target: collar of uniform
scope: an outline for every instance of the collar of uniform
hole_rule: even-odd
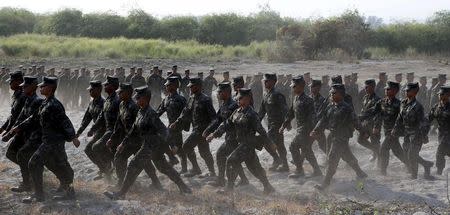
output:
[[[108,100],[110,100],[115,97],[116,97],[116,93],[115,90],[112,94],[107,97]]]

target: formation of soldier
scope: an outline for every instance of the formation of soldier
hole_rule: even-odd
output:
[[[450,156],[450,86],[446,85],[446,74],[440,74],[428,89],[426,77],[420,77],[420,83],[414,82],[414,73],[407,73],[407,83],[402,85],[402,74],[395,74],[395,81],[389,81],[387,73],[380,73],[378,82],[373,79],[365,80],[362,90],[358,85],[358,74],[322,76],[320,81],[312,79],[310,73],[296,76],[271,73],[230,77],[230,72],[224,72],[221,82],[217,81],[213,67],[205,78],[200,71],[196,77],[191,77],[190,70],[185,70],[184,77],[178,73],[178,68],[175,64],[165,77],[157,65],[153,67],[149,76],[145,79],[144,68],[132,67],[126,77],[123,67],[114,70],[101,68],[92,72],[85,68],[72,71],[64,67],[57,76],[53,68],[44,73],[44,66],[21,67],[13,73],[6,68],[1,69],[1,100],[5,101],[11,89],[11,113],[1,127],[2,141],[9,142],[6,157],[18,165],[22,175],[22,182],[10,191],[17,192],[34,192],[22,202],[27,203],[44,201],[43,174],[44,166],[57,176],[61,186],[55,191],[54,200],[70,200],[76,198],[73,185],[74,173],[67,158],[64,142],[72,142],[77,148],[80,144],[79,137],[91,125],[86,136],[91,137],[84,150],[85,154],[98,168],[98,173],[94,180],[104,179],[117,181],[116,191],[108,191],[103,194],[111,199],[123,199],[143,169],[148,174],[154,189],[162,189],[156,170],[168,176],[178,187],[181,193],[192,193],[182,178],[195,176],[210,179],[209,184],[220,188],[218,192],[230,192],[235,189],[237,177],[241,178],[237,186],[250,184],[241,163],[263,184],[265,194],[275,192],[259,160],[257,151],[266,150],[274,161],[267,171],[290,172],[283,132],[295,128],[295,136],[288,148],[295,168],[289,178],[305,177],[304,160],[309,162],[313,170],[309,177],[322,177],[323,173],[312,146],[316,141],[321,151],[327,155],[325,173],[322,183],[315,186],[319,190],[324,190],[329,186],[341,159],[348,163],[359,178],[366,178],[367,174],[361,168],[349,145],[349,141],[357,131],[357,142],[370,150],[372,156],[370,160],[377,163],[380,174],[387,175],[390,150],[405,166],[412,179],[418,178],[419,163],[424,169],[424,178],[430,181],[434,178],[431,173],[434,162],[423,159],[419,154],[423,144],[429,143],[428,134],[433,126],[437,129],[439,146],[436,155],[436,174],[441,175],[445,166],[445,156]],[[86,109],[81,124],[76,131],[65,111],[65,107]],[[224,141],[217,150],[215,157],[216,163],[210,149],[210,141],[225,135]],[[195,147],[206,164],[207,172],[203,171],[198,163]],[[163,114],[167,115],[168,123],[164,124],[160,118]],[[219,105],[217,112],[213,104],[216,98]],[[187,137],[183,139],[183,131],[190,131]],[[182,168],[179,172],[173,167],[179,164]],[[267,118],[267,131],[262,125]],[[217,96],[212,95],[216,89]]]

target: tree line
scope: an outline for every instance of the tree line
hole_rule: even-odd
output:
[[[340,15],[332,17],[300,20],[287,17],[281,17],[279,13],[267,7],[263,7],[259,12],[245,16],[234,13],[212,14],[198,17],[194,16],[169,16],[158,19],[142,10],[131,10],[126,17],[111,13],[85,13],[76,9],[66,9],[47,14],[36,14],[24,9],[7,7],[0,9],[0,36],[7,36],[24,33],[34,33],[64,36],[98,38],[113,38],[118,37],[148,39],[161,39],[169,41],[194,40],[204,44],[214,44],[226,46],[247,45],[253,42],[272,41],[274,50],[284,58],[302,58],[313,59],[332,50],[338,49],[348,54],[359,58],[370,57],[367,47],[379,47],[388,49],[391,53],[401,53],[412,47],[418,52],[428,54],[443,53],[447,54],[450,50],[450,11],[439,11],[422,23],[412,21],[388,24],[383,24],[382,20],[376,17],[364,17],[357,11],[347,11]]]

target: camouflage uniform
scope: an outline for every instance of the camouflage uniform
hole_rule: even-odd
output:
[[[373,160],[378,156],[380,141],[380,135],[373,133],[374,124],[374,120],[376,116],[372,111],[376,111],[376,106],[381,99],[375,94],[370,95],[366,94],[363,99],[361,112],[359,118],[361,124],[361,128],[359,132],[358,141],[359,144],[373,151]],[[370,138],[370,141],[367,139]]]
[[[164,80],[159,74],[153,73],[147,79],[147,85],[151,90],[152,94],[152,98],[150,102],[151,107],[154,108],[158,107],[159,104],[161,104],[161,99],[162,101],[161,94],[163,88]]]
[[[434,106],[431,110],[428,116],[431,123],[435,119],[438,123],[438,137],[439,145],[437,149],[436,156],[436,160],[437,174],[441,175],[443,170],[445,167],[445,156],[450,156],[450,103],[444,104],[439,103]]]
[[[131,83],[134,89],[135,88],[141,87],[143,86],[147,86],[147,83],[145,79],[142,75],[135,74],[131,79]]]
[[[328,104],[328,100],[325,98],[319,93],[317,96],[313,96],[314,107],[316,115],[314,123],[315,124],[318,122],[326,111],[326,107],[330,104]],[[327,148],[328,150],[326,136],[324,132],[322,131],[318,131],[318,132],[314,138],[318,143],[320,149],[326,154],[327,154]]]
[[[212,96],[212,92],[214,87],[217,87],[218,82],[217,81],[214,77],[215,76],[208,76],[204,79],[203,84],[203,92],[209,97],[210,97]]]

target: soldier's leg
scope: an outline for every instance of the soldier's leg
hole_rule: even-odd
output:
[[[316,138],[316,140],[320,149],[326,154],[327,154],[327,148],[326,137],[324,132],[319,132]]]
[[[6,156],[8,159],[16,164],[18,164],[17,158],[17,154],[20,149],[25,143],[22,135],[15,135],[12,140],[11,140],[6,153]]]
[[[291,177],[299,177],[304,175],[303,162],[304,159],[301,156],[300,150],[301,140],[300,134],[296,134],[289,148],[290,151],[292,156],[293,161],[296,167],[296,172],[293,174],[288,176]]]
[[[420,151],[422,147],[422,137],[421,137],[417,135],[413,135],[413,139],[411,142],[410,151],[411,155],[410,156],[413,160],[411,161],[412,169],[411,167],[412,172],[412,176],[413,178],[417,178],[418,168],[418,164],[422,165],[424,169],[424,178],[427,179],[434,179],[431,175],[431,167],[433,166],[433,162],[431,161],[426,160],[419,155]]]
[[[10,189],[14,192],[20,192],[27,191],[31,190],[31,183],[30,179],[31,179],[30,171],[28,167],[28,163],[31,157],[40,145],[36,143],[27,142],[18,152],[17,157],[18,164],[19,164],[22,177],[22,182],[20,186],[15,189],[14,188]]]
[[[93,144],[92,148],[96,162],[97,162],[101,172],[107,174],[111,174],[113,157],[114,156],[111,151],[107,148],[106,143],[109,139],[110,138],[112,133],[111,131],[107,131],[100,139]]]
[[[103,135],[103,132],[96,132],[94,135],[94,136],[87,144],[84,150],[84,151],[87,156],[93,163],[99,167],[99,165],[95,156],[96,156],[93,151],[93,147],[94,143],[98,141]]]
[[[176,154],[178,155],[181,161],[181,172],[179,173],[183,173],[187,172],[187,157],[182,147],[183,143],[182,134],[181,130],[180,132],[174,132],[171,134],[172,136],[170,144],[173,146],[176,146],[178,149]]]
[[[443,170],[445,167],[445,156],[449,156],[450,152],[450,136],[448,135],[444,136],[439,138],[439,143],[440,141],[436,154],[436,160],[437,174],[440,175],[442,174]]]
[[[33,185],[34,189],[34,195],[37,199],[42,200],[44,199],[43,182],[43,176],[44,166],[46,162],[46,160],[50,157],[51,153],[51,148],[50,144],[44,143],[39,146],[39,147],[29,160],[28,166],[30,170]]]
[[[392,139],[395,138],[391,135],[386,135],[385,138],[382,143],[380,149],[378,161],[378,166],[380,169],[381,174],[386,175],[387,175],[387,169],[389,162],[390,153],[390,149],[392,144]]]
[[[201,171],[196,158],[196,154],[194,150],[196,145],[197,145],[197,139],[196,137],[197,135],[193,133],[191,133],[185,141],[182,148],[186,154],[187,158],[188,158],[192,165],[192,170],[186,175],[191,177],[195,175],[201,174]]]
[[[247,148],[247,155],[245,159],[245,162],[247,167],[252,174],[263,184],[265,193],[271,193],[275,191],[275,190],[270,183],[266,175],[265,171],[262,167],[258,157],[255,151],[255,149],[251,148]]]
[[[125,176],[128,163],[128,158],[130,157],[137,152],[140,148],[140,142],[134,141],[130,142],[129,141],[129,145],[126,145],[124,149],[120,152],[116,152],[114,156],[114,165],[116,173],[118,180],[117,184],[120,186],[123,182],[123,180]]]
[[[322,172],[319,166],[316,158],[312,149],[312,141],[305,133],[301,139],[301,146],[300,144],[301,150],[301,157],[306,159],[310,164],[313,168],[313,176],[321,176],[322,174]]]
[[[289,171],[289,168],[287,160],[287,152],[286,148],[284,144],[284,135],[279,133],[278,130],[280,126],[278,127],[277,125],[276,129],[274,128],[270,129],[269,131],[269,135],[273,135],[273,140],[277,147],[277,151],[281,162],[281,167],[276,170],[280,171]]]
[[[226,161],[226,166],[227,184],[227,189],[231,190],[234,188],[234,184],[237,177],[237,170],[241,165],[241,163],[245,160],[246,152],[247,154],[246,147],[249,147],[243,144],[239,144],[228,157]]]
[[[341,141],[343,141],[340,147],[341,149],[341,158],[354,170],[358,177],[363,178],[367,177],[367,175],[360,167],[358,163],[358,161],[352,152],[348,143],[348,139],[344,140]],[[345,144],[344,142],[345,140]]]
[[[224,186],[225,184],[225,172],[227,156],[231,153],[230,147],[227,147],[227,143],[223,143],[217,150],[216,155],[216,161],[218,169],[217,186]]]
[[[181,178],[178,172],[168,163],[163,154],[164,152],[161,150],[156,149],[152,150],[152,160],[158,170],[162,173],[168,176],[170,180],[171,180],[177,185],[181,192],[186,193],[192,193],[191,189],[187,186]]]
[[[210,149],[209,143],[200,135],[197,136],[198,142],[198,147],[200,156],[202,157],[206,164],[208,168],[210,177],[211,176],[215,176],[216,175],[215,172],[214,160],[211,152]]]
[[[407,161],[406,160],[404,151],[400,144],[399,139],[398,137],[392,137],[392,141],[390,143],[390,148],[395,156],[406,165],[407,165]]]
[[[328,141],[330,142],[329,146],[328,158],[328,162],[326,171],[325,176],[320,188],[325,188],[329,186],[331,182],[332,178],[336,172],[340,159],[340,153],[339,146],[336,145],[339,144],[335,142],[333,137],[329,137]]]
[[[72,186],[74,178],[74,172],[69,162],[68,161],[64,143],[58,143],[58,144],[54,149],[51,155],[51,158],[46,161],[45,165],[49,170],[53,172],[60,181],[60,186],[64,192],[64,196],[54,196],[54,199],[59,200],[64,200],[71,199],[75,198],[75,192]]]
[[[367,131],[360,131],[357,140],[359,144],[369,149],[373,152],[373,156],[374,156],[371,160],[371,161],[375,159],[377,155],[379,150],[378,145],[376,145],[370,141],[369,142],[370,133]]]

